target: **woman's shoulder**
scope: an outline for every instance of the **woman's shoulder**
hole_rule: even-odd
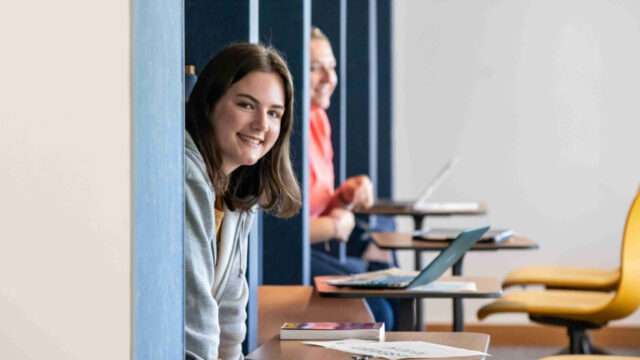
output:
[[[199,182],[207,185],[211,188],[210,180],[209,180],[204,161],[194,142],[188,132],[185,132],[185,179]]]

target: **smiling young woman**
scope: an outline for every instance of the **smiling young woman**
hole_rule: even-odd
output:
[[[299,210],[301,203],[300,191],[290,162],[289,145],[293,119],[293,84],[286,64],[274,49],[254,44],[234,44],[216,55],[203,70],[189,98],[186,108],[185,236],[185,357],[189,359],[242,359],[241,345],[246,333],[245,323],[248,288],[244,274],[246,270],[247,239],[256,205],[281,217],[290,217]]]

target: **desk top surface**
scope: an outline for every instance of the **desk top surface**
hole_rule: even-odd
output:
[[[487,208],[485,204],[477,201],[477,207],[473,208],[463,206],[457,209],[452,208],[448,205],[455,204],[467,204],[471,202],[458,202],[454,201],[446,202],[433,202],[434,207],[432,208],[418,210],[413,208],[411,202],[395,201],[389,201],[387,202],[375,203],[370,209],[354,209],[354,213],[361,214],[394,215],[429,215],[433,216],[460,215],[477,215],[486,214]]]
[[[314,279],[316,289],[321,297],[352,298],[382,297],[385,298],[496,298],[500,297],[502,293],[501,284],[498,278],[467,276],[443,276],[438,280],[447,281],[452,281],[475,282],[477,290],[473,292],[467,291],[444,292],[428,291],[414,291],[410,289],[360,289],[344,287],[340,288],[327,284],[327,280],[343,278],[346,276],[317,276]]]
[[[343,359],[348,360],[352,358],[352,354],[310,345],[302,344],[302,341],[296,340],[281,340],[276,336],[246,357],[251,360],[266,359],[326,360]],[[387,332],[385,336],[386,341],[423,341],[452,346],[478,351],[487,352],[489,344],[489,335],[477,333],[459,332]],[[445,358],[448,360],[476,360],[483,359],[482,355],[481,356],[465,357]],[[381,359],[376,357],[370,359]]]
[[[374,242],[381,248],[386,249],[411,249],[425,251],[438,251],[447,247],[451,243],[448,241],[436,241],[414,240],[412,233],[371,233]],[[510,249],[515,250],[534,249],[538,249],[538,244],[531,239],[518,235],[514,236],[501,242],[480,242],[475,244],[470,250],[505,250]]]

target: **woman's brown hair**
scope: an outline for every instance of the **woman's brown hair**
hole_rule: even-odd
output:
[[[261,45],[245,43],[239,43],[227,47],[210,60],[199,76],[186,105],[186,129],[193,139],[203,159],[216,196],[222,196],[230,210],[247,210],[256,204],[280,217],[291,217],[298,211],[301,205],[300,189],[291,165],[289,143],[293,122],[293,87],[292,78],[286,63],[275,49]],[[221,171],[222,160],[214,139],[214,131],[210,118],[218,102],[231,86],[253,71],[275,73],[283,79],[285,107],[282,117],[279,136],[271,150],[253,165],[239,167],[227,176]]]

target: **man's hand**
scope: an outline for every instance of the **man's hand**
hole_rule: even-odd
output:
[[[350,211],[338,208],[336,208],[331,211],[329,215],[334,222],[334,239],[344,242],[348,241],[350,235],[355,225],[354,214]]]
[[[358,175],[347,179],[338,189],[338,196],[344,205],[348,206],[349,208],[354,207],[366,209],[373,205],[373,186],[371,180],[365,175]]]

